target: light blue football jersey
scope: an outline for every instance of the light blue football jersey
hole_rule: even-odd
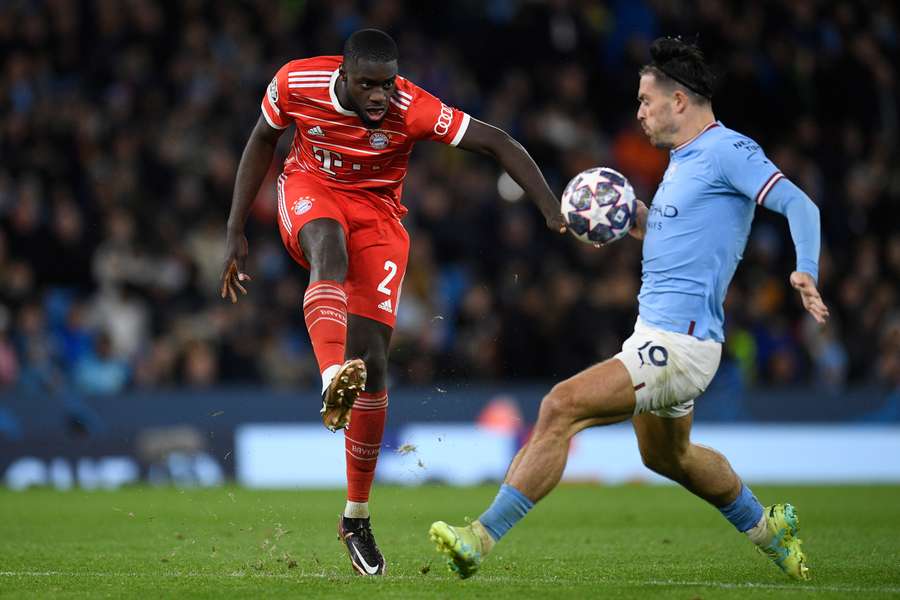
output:
[[[772,186],[784,176],[752,139],[714,121],[694,138],[671,150],[669,165],[651,204],[643,246],[642,285],[638,298],[640,318],[647,324],[664,330],[689,334],[701,339],[724,341],[724,298],[746,245],[756,205],[762,203]]]

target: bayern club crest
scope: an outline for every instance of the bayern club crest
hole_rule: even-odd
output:
[[[304,196],[295,201],[292,207],[294,214],[299,216],[307,212],[312,208],[313,202],[313,198],[306,196]]]
[[[370,135],[369,140],[370,146],[376,150],[380,150],[385,148],[388,146],[390,139],[388,135],[383,132],[379,131],[375,131]]]

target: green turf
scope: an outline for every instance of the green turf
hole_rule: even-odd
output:
[[[678,598],[683,600],[725,598],[900,598],[900,487],[755,487],[763,502],[789,500],[797,506],[814,579],[810,583],[793,584],[768,563],[711,508],[677,487],[625,487],[563,486],[542,503],[499,545],[476,577],[462,582],[451,576],[427,539],[427,527],[436,518],[459,523],[466,516],[477,516],[495,494],[494,486],[466,489],[430,486],[418,488],[377,488],[373,500],[375,532],[389,563],[388,577],[367,580],[353,575],[343,548],[335,539],[336,517],[342,505],[341,491],[262,492],[231,488],[196,490],[136,488],[112,492],[0,491],[0,597],[262,597],[399,598]]]

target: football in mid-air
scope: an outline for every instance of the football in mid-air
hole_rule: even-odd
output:
[[[581,241],[594,244],[609,244],[625,236],[633,225],[637,214],[636,200],[632,186],[621,173],[606,167],[596,167],[581,172],[570,181],[562,194],[561,209],[571,232]]]

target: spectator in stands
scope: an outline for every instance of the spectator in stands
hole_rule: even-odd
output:
[[[726,124],[754,136],[820,205],[824,227],[821,292],[833,301],[834,326],[814,333],[776,273],[787,270],[794,258],[776,219],[760,214],[731,296],[728,354],[745,385],[822,382],[832,387],[872,381],[898,386],[895,324],[900,280],[900,236],[891,217],[900,195],[897,143],[898,14],[893,2],[773,3],[609,3],[603,20],[592,3],[469,3],[465,12],[449,4],[429,10],[426,22],[413,3],[229,3],[128,1],[0,3],[0,276],[0,299],[10,324],[0,335],[0,386],[36,389],[63,385],[69,376],[94,391],[185,383],[203,386],[235,381],[295,385],[308,381],[309,348],[298,309],[303,279],[285,271],[275,226],[271,185],[250,221],[251,272],[260,291],[238,310],[221,311],[215,295],[222,250],[222,206],[230,196],[237,156],[259,111],[253,95],[234,90],[264,90],[271,72],[288,57],[338,51],[346,33],[368,24],[390,29],[403,47],[402,71],[462,108],[506,126],[530,149],[557,192],[578,170],[602,163],[622,169],[648,201],[667,160],[634,132],[635,66],[646,62],[647,42],[659,33],[699,34],[699,41],[723,71],[718,112]],[[563,377],[609,353],[633,319],[640,247],[629,239],[601,250],[545,235],[531,213],[497,200],[497,174],[460,154],[423,146],[406,184],[407,226],[416,232],[392,367],[396,379],[429,382],[436,378]],[[53,330],[47,307],[60,295],[75,299],[67,328]],[[79,349],[96,334],[97,352],[87,361]],[[459,43],[460,29],[483,41],[478,47]],[[276,359],[283,354],[298,367],[287,369]]]

